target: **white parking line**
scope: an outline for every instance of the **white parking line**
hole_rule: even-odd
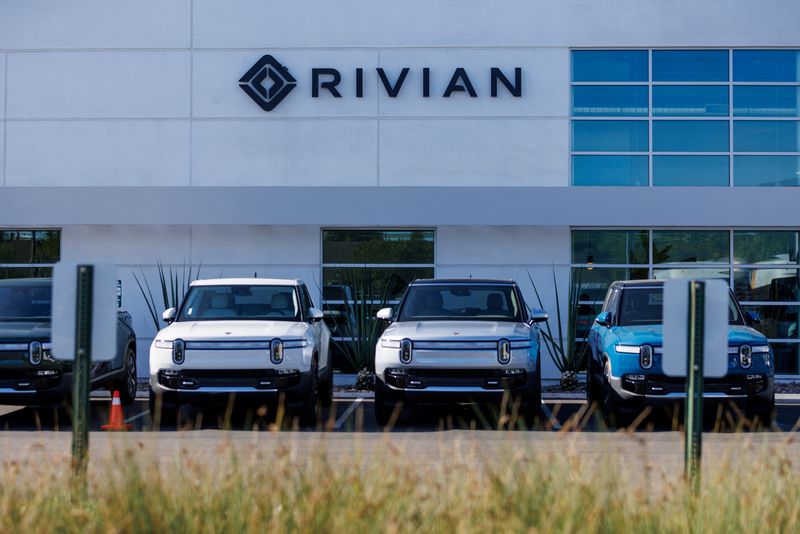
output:
[[[354,412],[358,405],[363,401],[363,397],[358,397],[354,401],[337,420],[334,425],[335,430],[341,427],[350,415]]]
[[[555,419],[551,411],[544,402],[540,405],[542,409],[545,413],[548,418],[553,424],[553,428],[556,430],[560,430],[561,426],[557,419]]]
[[[141,418],[149,414],[149,410],[145,411],[124,420],[124,423],[129,423],[136,420]]]

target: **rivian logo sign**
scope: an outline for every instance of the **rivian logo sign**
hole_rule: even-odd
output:
[[[287,68],[279,63],[270,55],[264,55],[255,63],[239,81],[240,86],[263,110],[268,112],[275,108],[296,86],[296,81]],[[263,84],[267,79],[271,80],[271,85],[267,88]]]
[[[298,84],[287,68],[270,55],[264,55],[251,67],[239,81],[239,86],[265,111],[272,111]],[[318,98],[323,90],[336,98],[342,98],[341,72],[334,68],[315,67],[311,69],[311,98]],[[497,99],[501,85],[511,97],[518,98],[522,97],[522,68],[514,67],[512,76],[507,76],[500,68],[492,67],[488,69],[490,97]],[[466,69],[461,67],[454,68],[442,93],[442,98],[449,98],[455,93],[467,95],[471,98],[477,98],[478,94]],[[376,73],[387,96],[395,99],[403,88],[411,68],[405,66],[393,77],[382,68],[378,67]],[[417,88],[422,98],[430,98],[432,89],[431,78],[431,68],[421,68],[421,82]],[[365,68],[355,68],[353,93],[356,98],[363,98],[365,85]],[[264,85],[269,79],[268,86]]]

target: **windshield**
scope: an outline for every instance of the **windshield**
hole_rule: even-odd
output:
[[[491,285],[455,284],[427,285],[410,286],[398,315],[398,321],[429,320],[481,320],[522,322],[521,311],[514,287],[510,285]]]
[[[51,310],[51,286],[36,285],[38,286],[20,286],[0,287],[0,320],[50,320]]]
[[[622,292],[619,309],[618,326],[624,326],[663,324],[663,287],[626,287]],[[729,299],[729,324],[743,324],[742,318],[737,305],[731,295]]]
[[[230,320],[282,320],[293,321],[301,319],[294,286],[240,285],[219,285],[217,286],[195,286],[191,288],[182,306],[178,321]]]

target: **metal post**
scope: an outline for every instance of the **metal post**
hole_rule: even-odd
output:
[[[695,492],[700,486],[700,480],[702,448],[703,391],[704,329],[704,298],[705,286],[704,282],[692,281],[689,285],[689,322],[688,351],[685,416],[685,473],[688,481],[694,485]]]
[[[72,425],[73,429],[72,452],[72,463],[74,474],[82,477],[86,475],[89,441],[88,431],[89,415],[89,379],[91,359],[92,314],[93,292],[93,267],[89,265],[79,265],[77,271],[76,314],[75,357],[73,365]]]

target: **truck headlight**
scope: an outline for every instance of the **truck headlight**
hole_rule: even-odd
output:
[[[412,356],[413,348],[411,339],[403,339],[400,343],[400,361],[405,364],[409,364],[412,360]]]
[[[185,342],[180,339],[175,339],[172,344],[172,359],[174,363],[179,365],[185,362]]]
[[[653,362],[653,346],[645,344],[640,347],[639,351],[640,365],[644,369],[651,369]]]
[[[498,341],[498,350],[497,354],[498,362],[503,365],[508,364],[511,360],[511,349],[510,342],[506,339],[502,339]]]
[[[750,345],[744,344],[739,347],[739,361],[742,368],[750,368],[752,364],[752,356],[753,350]]]
[[[382,337],[381,342],[381,347],[386,348],[400,349],[400,340],[396,340],[384,339]]]
[[[161,349],[167,349],[171,350],[173,347],[173,341],[169,340],[162,340],[156,339],[155,342],[155,347]]]

